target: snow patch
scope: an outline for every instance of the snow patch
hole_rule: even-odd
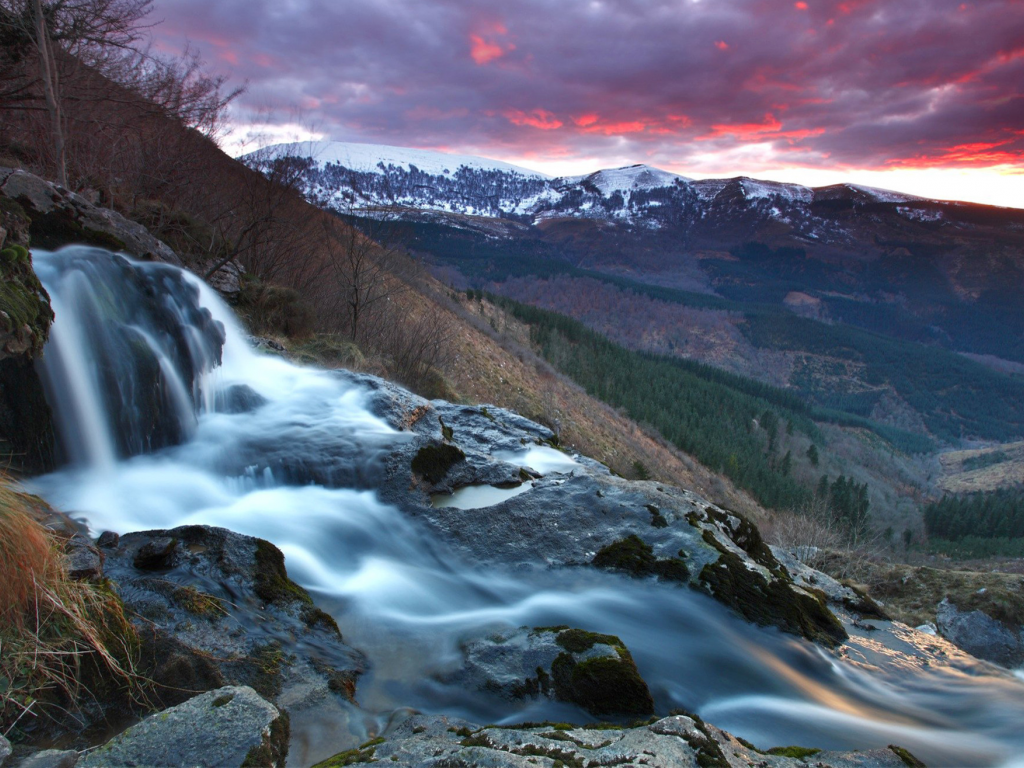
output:
[[[329,141],[308,141],[274,145],[264,150],[273,156],[281,157],[290,156],[310,158],[319,165],[336,164],[352,170],[364,172],[380,172],[380,165],[398,167],[408,170],[413,166],[430,175],[452,175],[461,167],[483,170],[494,170],[516,173],[529,178],[546,179],[552,178],[540,172],[500,161],[476,156],[382,145]]]

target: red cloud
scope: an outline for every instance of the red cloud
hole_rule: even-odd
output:
[[[552,130],[557,129],[563,126],[563,122],[559,120],[551,113],[542,109],[535,109],[528,113],[520,110],[509,109],[502,114],[515,125],[528,126],[543,130]]]
[[[765,115],[764,122],[760,123],[714,124],[710,133],[697,137],[697,140],[706,140],[728,136],[734,136],[741,139],[757,138],[763,134],[777,134],[781,129],[783,124],[770,113]]]
[[[802,0],[794,3],[794,7],[799,10],[808,10],[808,4]]]
[[[469,35],[470,47],[470,55],[478,65],[484,65],[503,56],[509,52],[515,49],[515,44],[507,43],[503,46],[495,37],[507,35],[508,29],[502,22],[495,22],[477,30]]]
[[[729,45],[725,41],[719,40],[713,44],[720,50],[729,50]]]

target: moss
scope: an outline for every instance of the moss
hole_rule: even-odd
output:
[[[450,426],[446,425],[441,417],[438,418],[440,424],[441,430],[442,435],[444,440],[449,441],[453,440],[453,430]]]
[[[852,598],[847,597],[843,599],[842,603],[845,608],[860,615],[864,618],[869,618],[887,621],[891,620],[890,615],[859,587],[847,581],[843,581],[844,585],[853,590],[858,597]]]
[[[445,444],[440,445],[428,445],[421,448],[411,462],[412,470],[432,484],[437,484],[445,477],[452,466],[466,458],[464,452],[456,446]]]
[[[618,637],[590,632],[580,629],[573,628],[560,631],[556,638],[556,643],[569,652],[577,654],[583,653],[590,649],[597,644],[609,645],[619,650],[625,650],[625,646]]]
[[[248,660],[251,668],[251,687],[265,698],[273,701],[281,691],[281,667],[284,660],[284,655],[279,645],[275,643],[269,643],[264,645],[259,645],[254,648]]]
[[[373,762],[377,744],[381,743],[383,739],[365,748],[358,748],[339,753],[327,759],[312,766],[312,768],[338,768],[355,764],[368,763]]]
[[[260,745],[250,750],[242,764],[242,768],[273,768],[286,765],[290,738],[290,719],[287,712],[281,711],[278,717],[270,725],[269,734]]]
[[[0,315],[0,331],[8,333],[21,333],[26,326],[30,337],[21,340],[27,344],[29,356],[39,355],[46,341],[54,318],[49,297],[34,271],[27,250],[18,244],[5,249],[0,258],[0,309],[6,317]]]
[[[577,662],[569,652],[561,653],[552,664],[551,673],[556,698],[577,704],[592,714],[649,714],[653,712],[654,703],[649,690],[627,650],[621,649],[618,658],[603,657]]]
[[[769,580],[762,574],[748,568],[739,556],[720,547],[719,560],[704,566],[698,580],[707,587],[715,598],[736,610],[748,620],[763,626],[775,626],[788,633],[796,634],[830,647],[834,647],[848,638],[844,628],[828,608],[825,599],[820,595],[808,594],[795,588],[789,580],[780,576]],[[715,541],[713,536],[706,530],[705,540]]]
[[[171,599],[183,609],[194,615],[211,619],[219,618],[227,615],[227,611],[224,607],[222,600],[199,590],[193,586],[186,586],[175,589],[171,594]]]
[[[277,547],[265,540],[257,538],[253,576],[255,593],[265,604],[287,605],[297,601],[312,609],[313,601],[307,592],[288,578],[283,554]]]
[[[651,525],[656,528],[663,528],[668,527],[669,524],[666,518],[661,513],[659,508],[650,504],[645,506],[651,515]]]
[[[910,768],[927,768],[925,763],[918,759],[914,755],[904,748],[896,745],[889,745],[888,749],[898,756],[904,764]]]
[[[677,558],[657,558],[653,553],[652,547],[634,534],[624,539],[612,543],[599,550],[591,562],[595,567],[625,572],[635,577],[643,577],[655,575],[664,580],[685,583],[689,580],[689,570],[685,562]]]
[[[214,699],[212,703],[212,707],[217,708],[222,707],[226,705],[231,702],[234,698],[234,694],[229,694],[220,696]]]
[[[336,620],[329,614],[321,609],[309,606],[305,606],[301,611],[300,616],[303,622],[312,630],[318,629],[323,629],[335,635],[342,640],[342,634]]]
[[[774,556],[755,525],[741,514],[727,509],[719,510],[709,506],[706,511],[709,518],[717,523],[728,532],[730,539],[752,559],[757,563],[765,567],[774,574],[779,575],[785,574],[784,569]]]
[[[797,746],[781,746],[768,749],[766,754],[797,759],[803,759],[818,754],[822,750],[815,748],[809,748]]]
[[[464,726],[458,728],[452,727],[447,728],[448,732],[453,733],[460,737],[467,738],[473,735],[474,731]],[[422,730],[426,730],[425,728]]]
[[[702,735],[688,735],[684,737],[688,744],[696,753],[695,757],[699,768],[731,768],[726,756],[704,722],[698,715],[679,709],[671,710],[670,715],[682,715],[691,719],[694,723],[696,728]]]

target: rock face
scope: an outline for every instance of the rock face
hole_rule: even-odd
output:
[[[286,717],[249,687],[224,687],[195,697],[182,704],[151,716],[117,736],[78,762],[80,768],[127,768],[131,766],[159,766],[172,767],[213,766],[224,767],[259,766],[267,768],[284,767],[287,751],[288,727]]]
[[[345,702],[353,700],[356,680],[365,667],[364,656],[345,644],[333,618],[315,607],[308,593],[288,578],[281,551],[266,541],[211,527],[189,526],[166,531],[151,531],[104,538],[100,551],[105,557],[104,575],[111,579],[129,612],[137,616],[135,624],[144,642],[143,661],[158,686],[158,696],[164,705],[179,703],[183,697],[228,684],[249,685],[261,695],[295,712],[336,700]]]
[[[947,598],[939,604],[936,617],[937,628],[942,635],[960,648],[977,657],[1011,668],[1020,667],[1024,662],[1024,628],[1012,628],[979,610],[961,611]]]
[[[387,736],[318,764],[322,768],[373,762],[402,768],[453,767],[531,768],[535,766],[586,766],[643,765],[652,768],[714,767],[719,768],[794,768],[813,765],[817,768],[906,768],[913,756],[896,747],[847,753],[802,749],[808,760],[761,752],[693,716],[675,715],[637,726],[591,728],[554,724],[531,727],[482,727],[460,720],[443,717],[414,716],[399,725]]]
[[[28,231],[32,247],[50,249],[69,244],[89,244],[124,252],[143,260],[157,260],[180,265],[180,261],[170,247],[150,234],[146,228],[125,218],[114,211],[94,205],[83,197],[25,171],[0,167],[0,206],[19,209],[22,216],[29,220]]]
[[[651,482],[629,481],[613,476],[604,465],[579,456],[559,472],[542,475],[530,464],[529,449],[560,456],[550,445],[555,437],[549,430],[516,414],[494,407],[467,407],[439,401],[428,402],[386,382],[367,376],[350,376],[373,393],[372,408],[408,439],[395,441],[384,458],[384,470],[376,480],[383,500],[395,504],[433,529],[438,537],[470,561],[525,567],[593,566],[636,578],[654,578],[703,591],[723,602],[754,623],[773,626],[831,647],[846,639],[846,633],[827,605],[826,596],[810,585],[797,583],[764,542],[755,527],[739,515],[713,505],[692,493]],[[451,507],[431,507],[430,496],[473,484],[504,486],[530,484],[528,491],[490,507],[487,515]]]
[[[493,636],[466,644],[465,665],[453,681],[484,690],[496,691],[511,700],[544,696],[578,705],[593,715],[650,715],[654,710],[653,699],[628,650],[619,638],[567,627],[533,628],[523,627],[510,634]]]

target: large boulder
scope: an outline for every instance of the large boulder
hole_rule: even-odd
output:
[[[466,560],[522,568],[595,567],[640,579],[655,579],[708,593],[752,622],[777,628],[833,647],[848,637],[820,590],[796,582],[763,541],[755,527],[741,515],[716,506],[690,492],[652,482],[629,481],[613,475],[604,465],[585,457],[560,455],[554,434],[549,429],[501,408],[463,406],[440,401],[428,402],[375,377],[351,375],[352,380],[371,391],[371,408],[405,436],[389,445],[377,480],[381,497],[424,523]],[[476,485],[504,488],[517,485],[522,492],[500,501],[486,510],[432,505],[432,496]],[[553,458],[561,458],[557,472],[549,469]]]
[[[363,655],[345,644],[334,618],[316,607],[307,592],[289,579],[281,551],[267,541],[204,525],[179,528],[101,537],[105,576],[109,578],[128,609],[144,642],[143,661],[149,676],[158,684],[158,697],[167,706],[195,693],[227,684],[249,685],[266,698],[294,712],[352,702],[357,678],[366,667]]]
[[[1011,668],[1015,668],[1024,665],[1024,627],[1011,627],[979,610],[961,610],[947,598],[939,604],[936,615],[936,624],[939,631],[947,639],[962,649],[975,656]]]
[[[459,719],[435,716],[412,716],[386,735],[320,763],[314,768],[324,768],[373,762],[400,768],[426,768],[430,766],[489,766],[493,768],[533,768],[537,766],[585,766],[642,765],[651,768],[675,768],[705,766],[720,768],[807,768],[902,768],[919,764],[909,752],[896,746],[855,752],[828,752],[815,749],[790,747],[785,750],[763,751],[701,721],[697,716],[675,715],[630,727],[601,726],[577,727],[565,723],[508,727],[488,726],[482,727]]]
[[[77,763],[80,768],[126,768],[140,766],[160,766],[164,768],[240,768],[246,766],[265,768],[283,768],[287,754],[289,733],[287,718],[249,687],[224,687],[195,697],[177,706],[150,716],[89,753]]]
[[[96,206],[81,196],[25,171],[0,167],[0,208],[17,206],[29,222],[28,230],[32,247],[50,249],[70,244],[94,245],[125,253],[144,260],[155,260],[180,265],[180,260],[171,248],[151,234],[145,227],[122,216],[113,210]]]

